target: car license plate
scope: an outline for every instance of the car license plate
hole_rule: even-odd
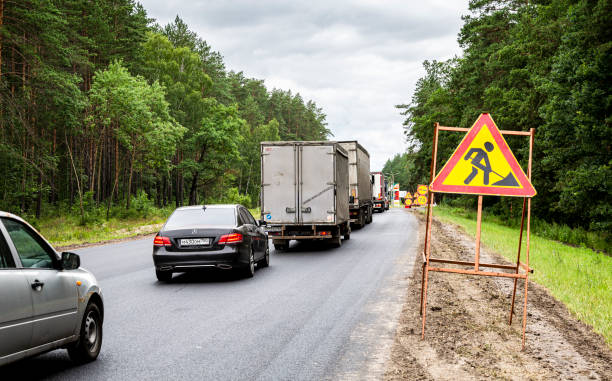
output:
[[[210,239],[208,238],[199,238],[197,239],[181,239],[180,241],[180,245],[183,246],[196,246],[209,245]]]
[[[266,227],[265,230],[267,232],[280,232],[281,230],[281,228],[279,227]]]

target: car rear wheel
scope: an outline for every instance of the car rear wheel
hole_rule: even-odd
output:
[[[246,278],[251,278],[254,276],[255,270],[254,250],[251,248],[249,256],[249,262],[247,266],[243,269],[243,276]]]
[[[257,263],[258,268],[262,268],[270,266],[269,265],[269,248],[267,245],[265,253],[264,258]]]
[[[80,330],[80,336],[78,341],[72,346],[68,348],[68,353],[71,359],[77,363],[84,363],[94,361],[98,356],[101,348],[102,338],[102,320],[99,308],[96,303],[90,303],[86,308]]]
[[[172,272],[168,271],[164,271],[156,270],[156,276],[158,280],[159,281],[161,281],[165,282],[170,281],[172,278]]]

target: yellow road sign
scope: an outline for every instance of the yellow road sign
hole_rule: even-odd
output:
[[[417,193],[421,194],[419,195],[424,195],[428,193],[428,186],[426,185],[418,185],[417,189]]]
[[[421,195],[418,198],[418,204],[421,205],[426,205],[427,203],[427,196]]]
[[[482,114],[466,135],[451,157],[431,184],[431,190],[437,192],[494,195],[533,197],[536,192],[529,180],[522,170],[503,137],[489,114]]]
[[[412,199],[410,198],[405,198],[405,200],[404,204],[407,206],[411,206],[412,204]]]

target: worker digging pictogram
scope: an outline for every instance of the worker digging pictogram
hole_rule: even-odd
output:
[[[425,336],[427,295],[429,271],[461,274],[510,278],[514,280],[509,320],[510,325],[512,321],[518,279],[524,279],[524,295],[522,329],[522,346],[524,350],[527,312],[528,278],[533,271],[529,266],[531,207],[531,198],[537,193],[531,183],[532,155],[535,130],[525,131],[500,131],[489,114],[483,112],[471,128],[445,127],[435,123],[432,148],[431,181],[428,191],[426,229],[423,256],[421,295],[422,340]],[[454,193],[473,194],[478,196],[478,206],[476,230],[475,258],[473,262],[452,260],[431,257],[431,233],[434,197],[434,193]],[[516,264],[512,265],[480,263],[481,220],[482,216],[483,195],[510,196],[523,197],[523,207]],[[440,172],[436,176],[436,165],[439,131],[467,132],[460,144]],[[524,173],[502,135],[529,136],[529,158],[527,175]],[[524,229],[526,231],[525,262],[521,262],[521,250]],[[468,266],[472,268],[432,266],[433,263],[455,266]],[[480,268],[500,269],[496,271],[484,271]]]
[[[487,152],[490,152],[494,150],[494,145],[490,142],[484,142],[484,149],[478,148],[471,148],[463,159],[470,161],[473,167],[472,171],[464,181],[464,184],[469,185],[479,172],[480,169],[483,174],[483,181],[484,185],[489,185],[489,181],[491,173],[500,177],[500,180],[491,185],[519,186],[511,172],[505,177],[492,169]]]

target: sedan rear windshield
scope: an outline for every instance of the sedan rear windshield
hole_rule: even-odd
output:
[[[236,225],[235,212],[233,208],[205,208],[200,209],[192,209],[176,210],[169,218],[165,225],[164,230],[170,230],[184,228],[200,225],[211,225],[234,226]]]

